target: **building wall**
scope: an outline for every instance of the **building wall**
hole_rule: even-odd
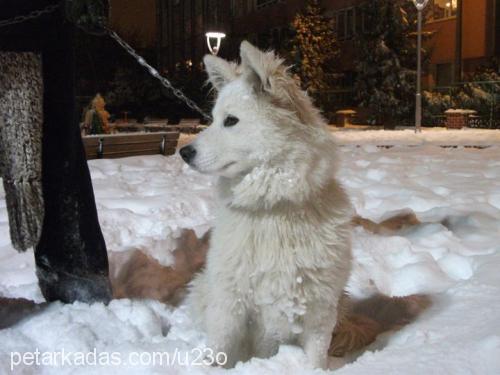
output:
[[[224,41],[220,55],[226,58],[233,59],[237,58],[239,44],[243,39],[247,39],[263,48],[280,47],[280,41],[286,38],[287,31],[296,13],[305,7],[308,0],[157,0],[163,7],[160,27],[162,36],[163,65],[171,67],[176,63],[189,61],[197,65],[204,54],[208,53],[204,33],[210,28],[223,28],[228,35]],[[471,71],[500,49],[498,45],[499,25],[497,17],[500,0],[463,0],[463,65],[465,73]],[[425,83],[432,86],[437,84],[437,74],[441,72],[441,79],[448,68],[452,71],[455,53],[455,35],[456,18],[452,17],[445,19],[428,21],[423,30],[434,32],[432,37],[426,44],[431,52],[430,67]],[[349,16],[357,17],[358,6],[362,4],[364,0],[322,0],[321,4],[329,16],[336,17],[338,28],[340,15],[345,15],[349,8]],[[354,71],[355,52],[352,35],[340,41],[342,50],[340,68],[348,73]],[[214,25],[214,10],[217,9],[219,25]],[[433,0],[442,5],[444,0]]]
[[[487,13],[488,11],[487,6],[488,0],[465,0],[463,3],[463,20],[462,24],[463,32],[463,58],[468,59],[481,58],[489,55],[487,43]]]
[[[463,27],[462,53],[464,59],[474,59],[489,56],[491,53],[487,44],[488,40],[487,35],[488,26],[487,7],[488,0],[463,0],[463,10],[462,29]],[[436,64],[446,62],[452,62],[455,54],[456,18],[429,22],[425,25],[424,29],[435,33],[431,40],[430,45],[433,50],[431,58],[431,63]]]
[[[230,0],[158,0],[159,12],[159,22],[160,26],[159,37],[161,68],[170,69],[179,64],[188,64],[196,65],[200,63],[202,58],[209,51],[206,45],[205,32],[210,31],[223,31],[231,36]],[[226,48],[224,48],[221,56],[225,57]]]
[[[243,12],[239,15],[234,17],[233,24],[233,31],[236,36],[241,38],[249,34],[259,34],[267,32],[274,28],[285,27],[289,25],[295,15],[305,4],[306,0],[290,0],[280,2],[258,9],[254,7],[250,7],[250,11]]]
[[[495,27],[498,23],[494,16],[495,12],[495,0],[463,0],[462,31],[462,54],[463,74],[472,73],[477,67],[486,62],[491,56],[495,55]],[[448,19],[427,22],[423,29],[434,33],[425,46],[431,51],[429,72],[425,80],[426,86],[447,85],[452,83],[451,74],[454,64],[455,57],[456,29],[457,18],[453,17]]]
[[[136,48],[152,48],[156,46],[157,34],[156,0],[109,0],[110,6],[110,23],[112,28],[129,41],[131,41]]]

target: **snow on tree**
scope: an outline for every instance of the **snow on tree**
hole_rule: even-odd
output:
[[[317,0],[310,0],[304,12],[296,15],[292,23],[292,27],[295,34],[291,42],[292,46],[292,57],[295,62],[295,66],[294,70],[300,78],[302,86],[305,89],[317,100],[319,105],[324,104],[324,100],[321,99],[321,93],[330,88],[332,84],[332,77],[335,59],[338,55],[339,49],[333,27],[332,20],[324,15],[323,9],[319,5]]]
[[[368,108],[388,126],[410,118],[414,110],[415,81],[416,77],[416,39],[414,35],[416,29],[415,16],[415,11],[411,2],[400,0],[374,0],[366,2],[363,6],[365,31],[358,34],[356,41],[358,56],[356,67],[357,76],[354,87],[357,99],[362,107]]]

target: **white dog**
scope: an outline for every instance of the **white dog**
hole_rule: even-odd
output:
[[[306,94],[289,75],[282,61],[272,52],[263,53],[246,41],[240,47],[241,65],[237,66],[214,56],[206,56],[204,60],[210,81],[219,94],[213,110],[213,124],[191,144],[179,150],[183,159],[197,171],[218,176],[217,190],[220,202],[205,269],[193,282],[188,302],[193,315],[207,334],[209,347],[228,354],[228,368],[253,356],[266,357],[274,355],[281,344],[301,345],[314,367],[325,367],[331,335],[337,320],[338,304],[349,276],[351,266],[350,227],[352,211],[348,198],[334,177],[336,166],[335,146],[322,118]]]

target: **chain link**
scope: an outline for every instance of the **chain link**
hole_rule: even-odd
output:
[[[211,120],[211,117],[204,111],[193,101],[187,97],[185,95],[181,90],[175,88],[168,79],[164,77],[142,57],[127,43],[115,32],[105,26],[106,33],[112,38],[130,54],[141,65],[146,68],[153,77],[159,80],[162,85],[173,93],[173,95],[185,103],[190,108],[201,114],[206,120]],[[42,9],[33,11],[26,15],[19,16],[9,19],[0,21],[0,27],[2,27],[25,22],[34,19],[38,18],[43,15],[52,13],[59,8],[60,4],[54,4]]]
[[[160,81],[162,85],[173,93],[173,95],[182,101],[190,108],[201,114],[206,120],[211,120],[211,117],[204,111],[193,101],[187,97],[185,95],[180,89],[173,87],[171,83],[168,79],[164,77],[142,57],[128,44],[121,38],[112,29],[106,28],[107,31],[111,38],[112,38],[127,51],[127,53],[134,57],[137,62],[148,70],[148,71],[152,76]]]
[[[13,18],[4,20],[0,20],[0,28],[11,25],[21,23],[38,18],[46,14],[52,13],[60,7],[60,4],[54,4],[46,7],[42,9],[33,11],[26,15],[17,16]]]

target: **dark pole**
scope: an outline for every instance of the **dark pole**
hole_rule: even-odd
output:
[[[43,97],[42,181],[45,212],[41,237],[35,249],[36,270],[41,291],[47,301],[59,300],[65,302],[108,302],[112,296],[111,287],[108,277],[108,261],[106,247],[99,224],[91,179],[80,133],[79,116],[76,112],[75,85],[76,79],[75,50],[75,28],[66,18],[64,12],[60,11],[12,27],[0,29],[0,51],[22,52],[27,51],[38,53],[42,59],[42,72],[44,88]],[[60,2],[57,0],[0,0],[1,18],[8,18]]]
[[[416,96],[415,119],[415,133],[421,132],[422,112],[421,83],[421,77],[422,73],[421,62],[422,36],[422,13],[426,6],[429,0],[413,0],[418,12],[417,35],[417,64],[416,87]]]
[[[462,0],[457,0],[456,31],[455,57],[454,76],[454,80],[456,84],[462,81],[462,29],[463,9]]]
[[[47,301],[59,300],[71,303],[75,301],[90,302],[100,301],[107,302],[111,297],[111,289],[108,279],[108,263],[106,247],[99,224],[92,185],[79,128],[79,118],[76,112],[75,91],[76,72],[75,68],[74,41],[75,28],[60,14],[48,20],[45,31],[45,44],[42,49],[44,89],[43,166],[43,188],[45,204],[45,216],[41,238],[35,250],[35,257],[40,288]]]
[[[156,34],[157,64],[157,68],[161,70],[163,67],[162,60],[163,32],[163,21],[162,17],[163,13],[163,2],[160,0],[155,0],[155,7],[156,13],[155,11],[156,25]]]
[[[190,9],[190,13],[191,23],[190,21],[191,29],[190,43],[191,47],[191,60],[194,66],[195,63],[196,65],[196,48],[195,50],[196,44],[195,46],[196,40],[196,34],[198,31],[196,28],[196,14],[195,12],[196,2],[195,0],[191,0]]]
[[[174,53],[175,49],[174,42],[175,44],[175,39],[173,23],[174,19],[173,14],[173,5],[171,1],[168,1],[167,6],[167,29],[168,35],[167,33],[168,47],[168,68],[173,70],[176,60]]]
[[[422,37],[422,9],[418,9],[418,25],[417,48],[417,71],[416,84],[417,88],[416,97],[416,104],[415,127],[415,132],[417,133],[421,132],[422,112],[421,84],[421,59]]]

